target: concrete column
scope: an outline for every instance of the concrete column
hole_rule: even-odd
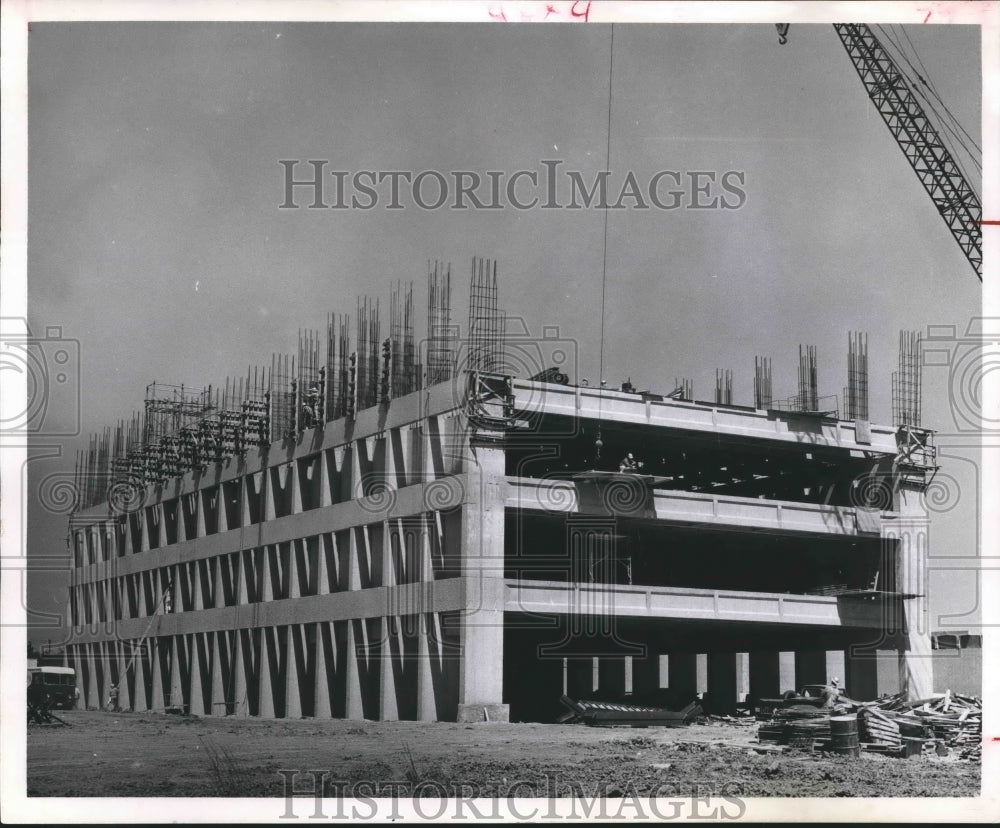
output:
[[[420,612],[419,621],[417,677],[417,717],[419,721],[437,721],[438,718],[432,667],[429,637],[432,629],[428,623],[428,613]]]
[[[394,636],[397,632],[392,629],[389,617],[382,618],[381,625],[382,637],[377,651],[380,673],[380,721],[397,721],[399,717],[395,677],[392,660],[392,653],[393,649],[390,643],[390,636]],[[383,537],[387,536],[388,532],[384,530]],[[402,643],[398,651],[402,654]],[[388,546],[387,539],[384,546]]]
[[[712,652],[707,654],[708,684],[708,699],[711,711],[715,713],[732,714],[736,712],[737,696],[737,662],[736,653],[728,652]]]
[[[117,662],[118,683],[120,692],[119,699],[119,705],[122,710],[132,710],[133,692],[129,682],[127,667],[131,659],[132,646],[133,642],[117,642],[113,646]],[[126,656],[126,644],[128,644],[128,656]]]
[[[184,577],[189,580],[194,611],[204,610],[207,606],[206,597],[203,593],[203,585],[199,568],[203,563],[199,561],[193,561],[181,566],[185,567],[184,573]],[[207,561],[203,564],[207,567]]]
[[[796,689],[800,689],[804,684],[826,684],[826,651],[821,649],[795,650],[795,681]]]
[[[184,701],[182,668],[182,663],[184,643],[180,635],[175,635],[170,637],[172,652],[170,683],[170,698],[169,703],[172,705],[183,705]]]
[[[222,663],[222,646],[220,646],[220,637],[224,643],[228,640],[223,632],[211,632],[207,634],[206,644],[208,648],[211,671],[211,709],[207,711],[209,715],[225,715],[228,711],[224,690]],[[229,653],[229,659],[235,658],[235,653]]]
[[[469,608],[462,617],[460,632],[460,653],[457,721],[482,721],[487,714],[492,721],[505,721],[509,716],[509,709],[503,702],[503,660],[504,644],[503,611],[505,596],[505,585],[501,578],[485,578],[478,582],[472,582],[466,603]]]
[[[302,475],[303,473],[298,461],[293,461],[288,467],[288,477],[286,477],[286,485],[291,485],[291,514],[300,514],[303,510],[303,505],[302,488],[303,484]]]
[[[849,697],[857,701],[869,701],[878,697],[877,662],[875,650],[864,651],[848,648],[845,652],[845,668],[846,692]]]
[[[466,487],[461,508],[462,535],[461,560],[462,575],[467,576],[466,609],[461,613],[457,720],[481,721],[487,714],[494,722],[509,718],[509,709],[503,702],[503,676],[505,583],[503,577],[503,568],[506,492],[505,456],[503,450],[487,446],[471,446],[466,442],[461,444],[460,464],[466,475]]]
[[[315,665],[314,704],[314,719],[327,719],[332,717],[332,703],[329,690],[328,670],[336,673],[336,663],[327,664],[325,640],[328,636],[332,643],[331,649],[334,659],[336,659],[336,639],[332,622],[323,621],[316,624],[315,649],[313,656]]]
[[[347,642],[344,668],[346,672],[346,705],[345,718],[359,720],[364,718],[363,700],[358,661],[358,653],[354,621],[347,621]]]
[[[625,694],[625,656],[599,656],[598,661],[598,684],[597,693],[603,699],[613,699]]]
[[[146,660],[140,650],[133,663],[135,678],[134,689],[131,709],[135,712],[143,712],[147,711],[146,689],[147,671]],[[139,641],[135,642],[137,648],[147,649],[148,645],[148,641],[144,642]]]
[[[899,663],[899,652],[894,650],[878,650],[877,669],[877,687],[879,696],[886,695],[894,695],[902,691],[902,686],[900,682]],[[846,674],[846,669],[841,675],[842,679]]]
[[[302,711],[299,676],[299,668],[304,668],[306,664],[300,664],[298,653],[302,653],[302,658],[308,658],[304,647],[296,647],[294,637],[302,638],[305,632],[298,626],[288,625],[284,627],[286,660],[285,681],[285,717],[298,719],[302,718]],[[277,634],[282,635],[280,627]]]
[[[211,633],[193,633],[190,638],[189,658],[190,662],[189,668],[191,677],[189,694],[190,702],[189,712],[194,715],[204,716],[212,710],[206,711],[204,703],[202,665],[201,651],[204,645],[203,638],[206,634],[211,637]]]
[[[779,659],[779,682],[782,693],[791,690],[797,690],[796,683],[796,664],[795,653],[790,651],[782,651],[778,653]]]
[[[660,665],[660,655],[651,645],[646,644],[646,655],[642,657],[632,657],[633,674],[633,693],[654,693],[660,689],[661,682]]]
[[[225,486],[220,483],[216,490],[216,510],[217,516],[216,525],[218,533],[222,533],[232,528],[240,528],[237,526],[229,526],[228,513],[226,506],[226,499]],[[161,534],[164,522],[161,514]]]
[[[232,658],[235,662],[233,671],[232,696],[227,700],[234,715],[249,715],[249,701],[247,692],[248,678],[245,662],[243,635],[238,630],[235,636]]]
[[[194,497],[196,512],[196,537],[201,538],[206,536],[205,507],[202,491],[195,491]],[[145,533],[143,533],[142,551],[146,551],[146,546]]]
[[[330,481],[332,476],[331,471],[336,472],[336,458],[331,450],[326,450],[321,453],[321,460],[319,464],[318,473],[320,474],[319,491],[319,504],[320,508],[331,505],[334,501]]]
[[[276,509],[274,493],[274,487],[271,472],[272,468],[265,464],[262,469],[262,478],[263,496],[262,501],[263,518],[264,522],[272,520],[276,517]]]
[[[569,657],[567,661],[567,695],[574,699],[586,699],[592,697],[594,689],[593,677],[594,661],[593,657],[585,657],[575,658]]]
[[[161,712],[166,706],[163,693],[163,679],[162,648],[170,646],[170,638],[149,638],[149,642],[152,647],[152,667],[153,677],[152,710]]]
[[[778,698],[783,691],[780,680],[779,655],[778,651],[750,651],[749,656],[749,673],[750,695],[752,699],[769,698]]]
[[[902,600],[902,623],[896,625],[904,640],[898,652],[900,685],[906,692],[909,700],[926,698],[934,691],[926,566],[930,552],[929,519],[922,497],[924,486],[917,476],[898,475],[894,506],[899,515],[897,520],[883,521],[882,536],[885,542],[896,541],[896,591],[915,597]]]
[[[698,692],[697,657],[695,653],[680,653],[670,652],[668,664],[669,675],[668,680],[670,689],[677,697],[678,701],[686,702],[694,699]]]
[[[275,718],[275,706],[272,683],[272,674],[277,672],[277,665],[272,657],[272,643],[277,650],[277,642],[273,640],[277,631],[273,628],[263,628],[261,637],[259,679],[259,710],[258,715],[262,718]]]

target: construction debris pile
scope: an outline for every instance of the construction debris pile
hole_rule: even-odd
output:
[[[973,761],[981,760],[982,704],[978,697],[953,694],[950,690],[945,693],[908,703],[902,693],[869,702],[858,702],[842,697],[832,710],[803,705],[792,705],[774,710],[771,719],[762,723],[757,731],[760,743],[774,743],[809,749],[829,747],[831,735],[831,717],[856,715],[861,750],[905,757],[924,755],[952,756]]]

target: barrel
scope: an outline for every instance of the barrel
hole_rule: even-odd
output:
[[[845,715],[843,716],[834,716],[830,718],[830,732],[831,736],[830,747],[833,752],[837,754],[854,757],[860,757],[860,748],[858,734],[857,715]]]

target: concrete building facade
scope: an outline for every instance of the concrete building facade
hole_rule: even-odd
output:
[[[878,695],[878,660],[892,659],[911,698],[926,696],[931,688],[931,645],[922,564],[927,555],[928,521],[920,495],[932,457],[928,434],[825,416],[676,400],[656,395],[460,373],[455,378],[150,486],[128,499],[79,511],[70,521],[74,563],[69,602],[73,633],[66,657],[77,670],[83,707],[102,707],[112,683],[120,686],[120,706],[137,711],[182,707],[194,714],[462,721],[556,719],[562,693],[577,697],[655,696],[681,703],[701,692],[709,709],[729,713],[745,698],[773,696],[798,685],[839,677],[853,699]],[[644,466],[620,469],[629,453]]]

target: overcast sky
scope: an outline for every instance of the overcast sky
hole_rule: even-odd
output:
[[[322,159],[338,170],[542,171],[542,160],[557,160],[589,181],[606,166],[610,29],[608,25],[37,23],[29,39],[29,314],[34,333],[55,325],[80,343],[81,429],[88,434],[140,408],[147,382],[208,385],[293,350],[298,327],[322,327],[327,311],[353,312],[359,293],[387,296],[390,280],[415,280],[415,307],[423,309],[427,259],[453,263],[455,319],[466,318],[469,263],[476,254],[499,260],[500,304],[536,333],[553,324],[580,349],[575,379],[598,376],[605,216],[599,209],[416,209],[284,210],[282,159]],[[820,394],[840,394],[846,382],[847,331],[869,334],[872,420],[888,423],[899,330],[954,324],[962,333],[980,308],[980,284],[873,107],[831,25],[796,25],[782,47],[772,25],[615,25],[610,146],[613,194],[630,171],[645,183],[659,170],[743,173],[745,204],[734,210],[615,210],[608,215],[604,379],[669,392],[676,376],[693,378],[696,398],[711,400],[716,367],[733,369],[735,403],[752,404],[753,355],[772,357],[775,398],[795,394],[798,344],[818,346]],[[941,97],[970,132],[980,134],[980,33],[975,27],[927,26],[906,29]],[[935,554],[973,555],[977,545],[977,457],[972,450],[943,448],[940,500],[930,536]],[[29,553],[65,549],[66,520],[37,506],[37,489],[45,475],[70,467],[82,439],[59,443],[64,457],[30,462]],[[931,612],[961,615],[975,609],[975,574],[931,576]],[[954,433],[946,369],[925,371],[925,425]],[[32,609],[62,611],[66,577],[38,574],[28,591]],[[933,619],[934,629],[975,622]],[[70,422],[67,411],[52,411],[53,422]]]

